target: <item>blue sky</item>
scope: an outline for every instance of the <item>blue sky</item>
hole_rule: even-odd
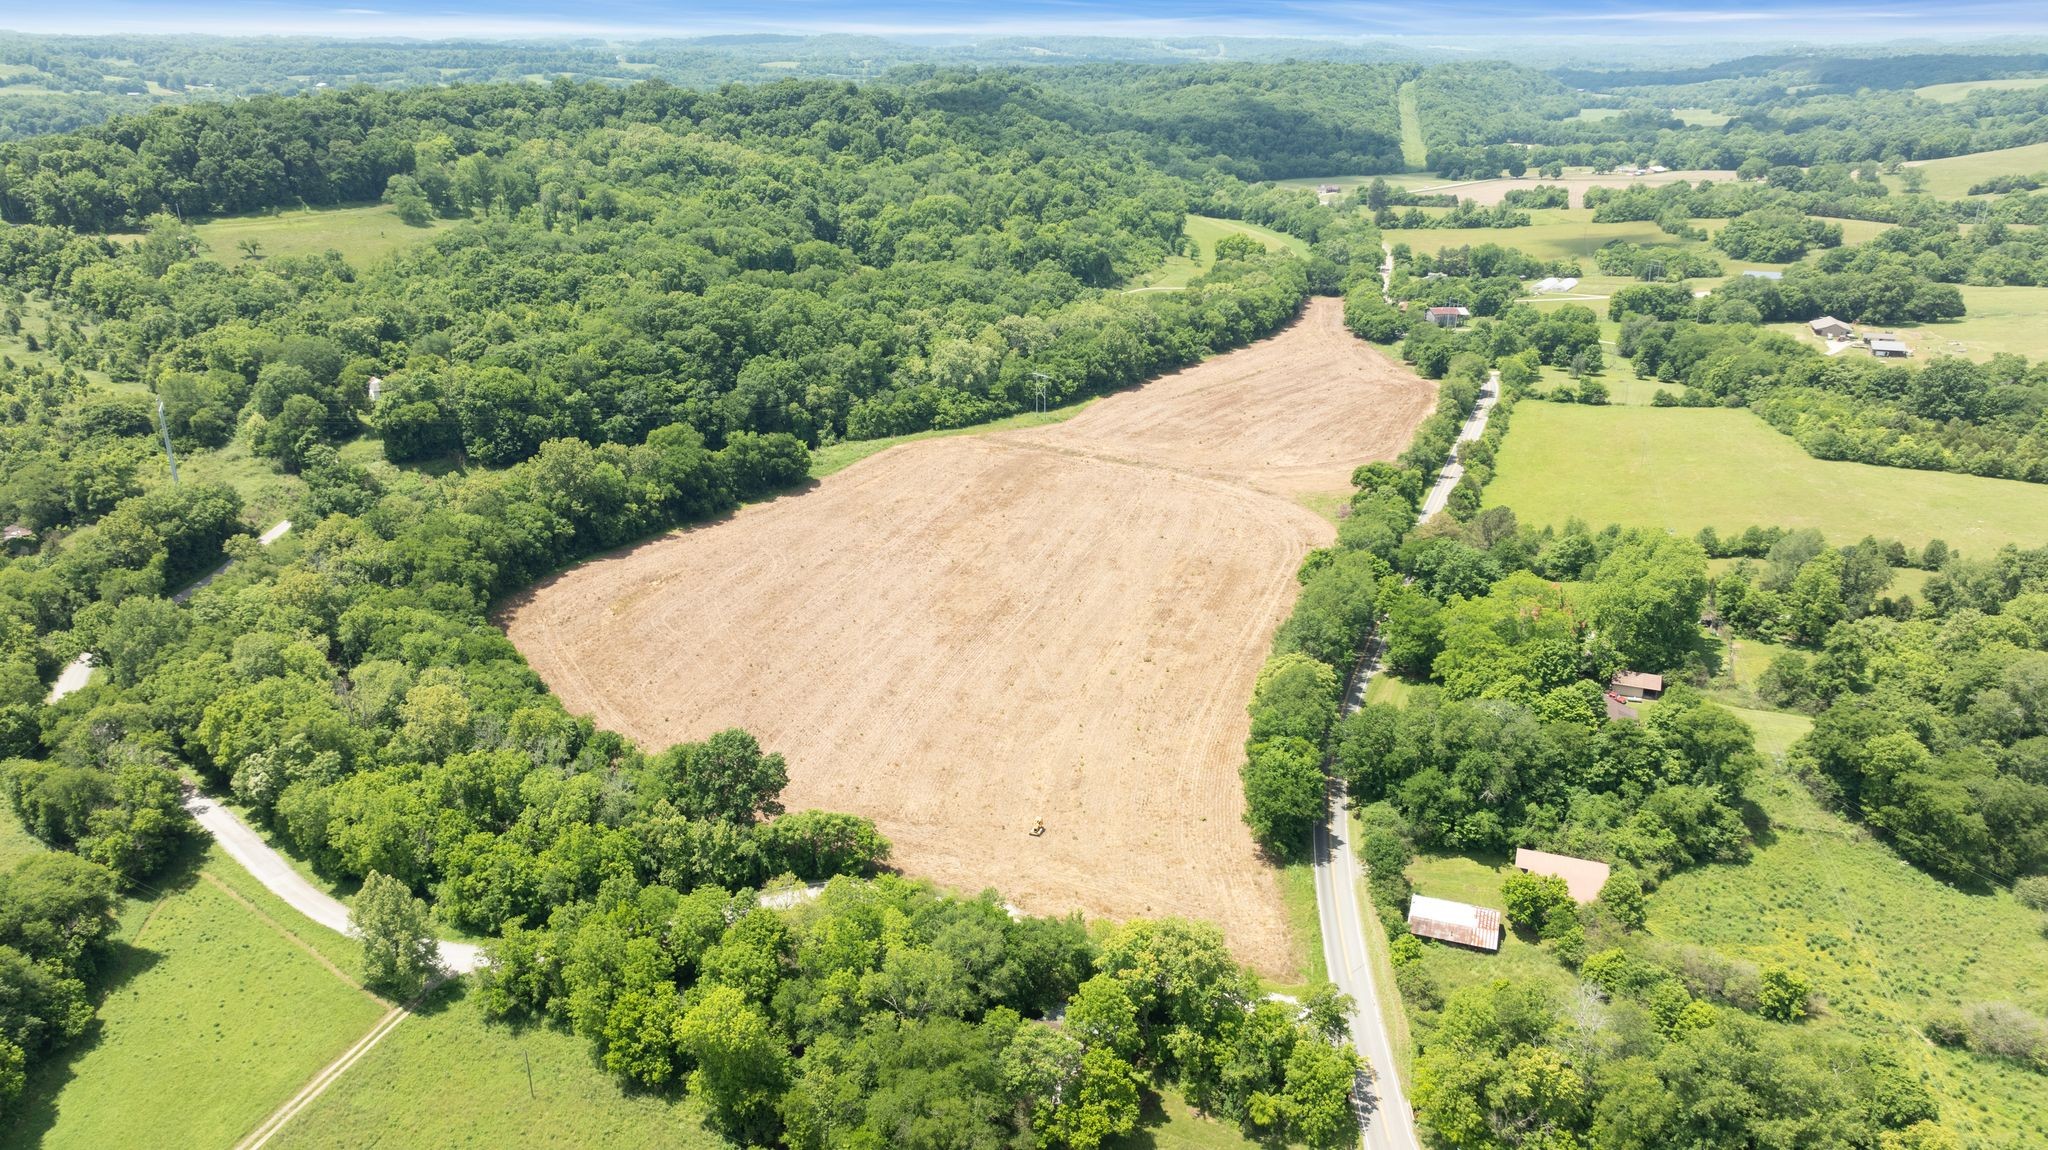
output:
[[[0,29],[57,32],[200,32],[237,35],[310,33],[353,36],[599,36],[621,38],[759,31],[966,35],[1088,34],[1137,37],[1248,35],[1339,37],[1645,37],[1663,40],[1884,40],[1916,37],[1979,38],[2007,33],[2048,33],[2048,3],[2043,0],[1962,0],[1958,4],[1891,0],[1477,0],[1471,3],[1352,0],[1000,0],[871,0],[783,0],[777,3],[663,3],[652,0],[276,0],[87,0],[38,6],[26,0],[0,0]]]

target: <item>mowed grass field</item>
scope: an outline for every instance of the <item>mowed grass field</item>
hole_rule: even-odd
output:
[[[1915,95],[1942,103],[1958,103],[1974,92],[1990,90],[1995,91],[2029,90],[2048,84],[2048,77],[2010,78],[1966,81],[1931,85],[1915,89]]]
[[[369,1029],[390,1006],[349,983],[292,936],[308,941],[320,929],[277,903],[250,898],[233,879],[254,882],[222,856],[213,855],[184,886],[151,903],[130,903],[107,970],[97,1027],[69,1051],[32,1074],[17,1114],[0,1135],[0,1145],[57,1150],[139,1146],[231,1146]]]
[[[1953,198],[1967,196],[1969,187],[1989,177],[2004,174],[2030,174],[2048,170],[2048,142],[2019,147],[1964,155],[1909,164],[1926,175],[1926,190],[1935,196]]]
[[[1899,336],[1920,358],[1938,355],[1958,355],[1982,361],[1999,352],[2015,353],[2034,359],[2048,357],[2048,287],[1958,285],[1965,302],[1966,314],[1962,319],[1932,323],[1866,327],[1858,331],[1889,331]],[[1804,323],[1771,324],[1772,329],[1792,334],[1817,347],[1824,345]],[[1852,349],[1841,354],[1862,354]]]
[[[361,268],[458,221],[437,219],[424,228],[405,225],[387,204],[352,207],[305,209],[270,214],[221,218],[195,227],[216,260],[233,265],[249,258],[240,246],[244,240],[260,244],[259,257],[316,255],[333,248],[354,267]]]
[[[1184,287],[1215,264],[1214,246],[1217,240],[1233,235],[1249,237],[1259,242],[1269,251],[1291,251],[1305,257],[1309,248],[1305,241],[1258,225],[1234,220],[1189,214],[1184,222],[1184,232],[1198,247],[1197,257],[1173,256],[1152,273],[1134,286],[1133,290],[1174,290]]]
[[[664,1095],[628,1091],[596,1064],[587,1041],[549,1026],[512,1027],[486,1023],[474,992],[457,985],[444,991],[418,1015],[405,1019],[308,1108],[293,1118],[268,1145],[276,1150],[352,1150],[375,1147],[574,1147],[711,1149],[725,1144],[702,1126],[696,1106]]]
[[[1855,540],[1867,534],[1898,538],[1911,548],[1937,537],[1972,555],[1984,556],[2007,542],[2037,547],[2048,540],[2048,485],[1814,459],[1749,411],[1524,403],[1500,451],[1496,477],[1485,491],[1486,504],[1512,507],[1526,524],[1562,524],[1574,517],[1595,525],[1613,522],[1692,533],[1709,524],[1724,532],[1756,525],[1817,528],[1832,540]]]

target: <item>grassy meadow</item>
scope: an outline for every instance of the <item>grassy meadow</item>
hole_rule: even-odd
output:
[[[1964,81],[1931,85],[1915,89],[1915,95],[1938,102],[1947,103],[1959,103],[1973,92],[2029,90],[2048,84],[2048,77],[2031,77]]]
[[[317,255],[329,249],[337,250],[353,267],[362,268],[395,251],[427,237],[457,221],[437,219],[426,227],[412,227],[401,222],[390,205],[375,205],[281,211],[274,214],[225,217],[195,227],[215,259],[233,265],[249,258],[241,246],[245,241],[259,244],[258,257]]]
[[[1714,128],[1725,126],[1733,117],[1701,107],[1683,107],[1671,109],[1672,116],[1687,125]]]
[[[703,1128],[693,1106],[661,1095],[629,1091],[595,1064],[588,1042],[553,1027],[514,1028],[486,1023],[474,993],[459,985],[443,991],[418,1015],[404,1020],[313,1103],[283,1127],[269,1145],[277,1150],[414,1146],[457,1147],[639,1147],[714,1148],[722,1142]]]
[[[1496,477],[1486,490],[1486,504],[1510,506],[1529,524],[1562,524],[1569,519],[1659,527],[1689,535],[1708,525],[1725,532],[1759,524],[1817,528],[1831,539],[1854,540],[1867,534],[1895,537],[1914,548],[1937,536],[1965,552],[1982,555],[2009,541],[2036,547],[2048,539],[2048,487],[1965,475],[1816,460],[1747,410],[1522,404],[1500,452]]]
[[[1822,808],[1789,773],[1774,769],[1749,788],[1771,823],[1750,863],[1686,871],[1667,880],[1649,901],[1652,934],[1709,946],[1719,953],[1761,964],[1781,963],[1807,974],[1827,1000],[1826,1010],[1804,1025],[1881,1041],[1923,1072],[1940,1101],[1943,1119],[1971,1146],[2016,1147],[2048,1144],[2048,1092],[2039,1076],[1996,1061],[1934,1047],[1918,1031],[1932,1012],[1968,1003],[2005,1001],[2048,1012],[2048,944],[2037,916],[2008,894],[1960,891],[1908,865],[1863,829]],[[1761,749],[1779,752],[1809,726],[1805,717],[1737,710],[1757,730]]]
[[[1925,174],[1927,191],[1935,196],[1953,198],[1967,196],[1969,187],[1989,177],[2004,174],[2030,174],[2048,170],[2048,142],[2006,149],[1957,156],[1910,164]]]
[[[321,930],[273,901],[266,907],[243,894],[232,880],[253,881],[216,853],[175,888],[154,901],[130,902],[105,972],[106,988],[96,1027],[69,1052],[32,1073],[14,1119],[0,1134],[0,1145],[59,1150],[127,1146],[231,1146],[369,1029],[390,1006],[345,980],[301,943]]]
[[[2048,1010],[2048,944],[2035,915],[2006,893],[1972,893],[1949,886],[1906,864],[1862,829],[1823,808],[1779,765],[1754,782],[1749,791],[1771,823],[1749,863],[1699,868],[1670,877],[1650,898],[1650,934],[1665,940],[1688,942],[1755,964],[1782,963],[1809,976],[1827,1006],[1801,1026],[1882,1042],[1923,1074],[1939,1100],[1943,1119],[1972,1146],[2010,1148],[2048,1144],[2048,1095],[2039,1076],[2002,1063],[1933,1047],[1918,1032],[1930,1013],[1959,1004],[2008,1000],[2038,1012]],[[1426,963],[1444,991],[1501,977],[1571,991],[1573,977],[1539,946],[1509,933],[1496,956],[1439,945],[1426,947]],[[1418,893],[1501,907],[1501,882],[1512,870],[1506,859],[1421,854],[1408,871]],[[1758,746],[1775,760],[1812,725],[1805,716],[1733,708],[1756,731]]]
[[[1185,218],[1184,233],[1198,246],[1196,257],[1171,256],[1156,270],[1137,284],[1133,290],[1176,290],[1187,286],[1193,279],[1206,272],[1215,262],[1214,247],[1217,240],[1233,235],[1249,237],[1259,242],[1269,251],[1290,251],[1299,256],[1307,256],[1308,247],[1305,241],[1258,225],[1234,220],[1194,215]]]
[[[1859,333],[1880,330],[1895,333],[1920,358],[1937,355],[1956,355],[1982,361],[1999,352],[2017,353],[2032,359],[2048,357],[2048,287],[1958,285],[1966,306],[1966,315],[1962,319],[1925,323],[1912,323],[1859,329]],[[1802,323],[1767,325],[1795,336],[1818,347],[1824,344]],[[1853,349],[1842,354],[1863,354]]]
[[[16,863],[29,856],[47,850],[44,844],[26,831],[10,804],[0,804],[0,870],[11,870]]]

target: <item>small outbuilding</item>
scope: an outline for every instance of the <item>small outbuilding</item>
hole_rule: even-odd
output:
[[[1501,914],[1499,910],[1420,895],[1413,895],[1407,920],[1410,931],[1417,936],[1488,951],[1497,951],[1500,944]]]
[[[1629,701],[1646,701],[1658,699],[1665,688],[1661,675],[1625,670],[1615,674],[1610,681],[1610,691]]]
[[[380,400],[384,382],[380,376],[370,375],[366,382],[367,400],[374,405]]]
[[[1605,863],[1525,848],[1517,848],[1514,866],[1527,873],[1562,878],[1573,898],[1582,905],[1594,901],[1610,875],[1610,866]]]
[[[1428,308],[1425,314],[1427,321],[1442,328],[1454,328],[1460,326],[1470,315],[1469,309],[1461,306],[1436,306]]]
[[[1911,350],[1901,341],[1894,336],[1887,334],[1865,338],[1866,347],[1875,358],[1907,358],[1911,356]]]
[[[10,554],[23,554],[34,549],[37,541],[37,532],[23,524],[15,523],[0,529],[0,547]]]
[[[1848,339],[1853,333],[1850,325],[1831,316],[1824,316],[1811,321],[1809,325],[1815,335],[1830,341],[1839,341]]]

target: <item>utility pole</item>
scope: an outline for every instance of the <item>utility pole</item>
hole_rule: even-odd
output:
[[[1036,412],[1042,414],[1047,411],[1047,385],[1051,378],[1043,373],[1034,371],[1027,374],[1038,382],[1038,391]]]
[[[530,1098],[537,1099],[537,1095],[534,1089],[531,1070],[530,1052],[522,1048],[522,1055],[524,1059],[526,1076],[528,1082]]]
[[[168,463],[170,476],[174,487],[178,485],[178,473],[161,396],[158,396],[156,410],[162,438],[162,442]]]

